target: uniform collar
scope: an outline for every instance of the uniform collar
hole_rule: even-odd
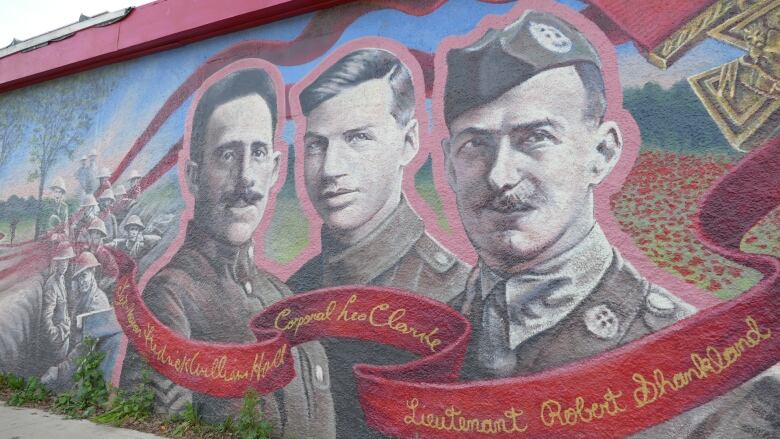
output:
[[[322,233],[323,285],[367,284],[394,265],[412,248],[414,244],[424,233],[424,224],[402,195],[397,208],[374,230],[370,234],[354,245],[345,247],[336,241],[329,232],[326,226],[323,226]]]
[[[237,281],[244,281],[246,276],[255,272],[256,268],[254,261],[253,243],[252,239],[240,245],[235,245],[215,239],[206,229],[199,227],[194,220],[190,220],[187,229],[185,242],[183,246],[195,251],[205,257],[218,271],[227,268]]]
[[[509,322],[509,340],[511,350],[524,341],[558,323],[580,304],[597,286],[613,259],[613,250],[607,239],[598,225],[594,225],[590,232],[576,245],[562,254],[506,279],[489,268],[484,262],[480,261],[480,283],[482,298],[486,297],[500,280],[506,280],[505,297]]]

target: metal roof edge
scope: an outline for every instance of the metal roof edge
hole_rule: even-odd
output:
[[[14,43],[4,48],[0,49],[0,59],[18,52],[24,52],[36,49],[44,46],[53,41],[59,41],[69,37],[79,31],[95,26],[104,26],[112,24],[125,18],[134,8],[130,7],[116,11],[102,13],[82,21],[76,22],[31,38]]]
[[[123,16],[113,21],[90,25],[77,31],[63,32],[56,39],[49,33],[25,50],[17,50],[0,58],[0,93],[6,92],[79,72],[171,49],[209,38],[350,2],[357,0],[232,0],[227,2],[200,0],[157,0],[151,3],[138,6]]]

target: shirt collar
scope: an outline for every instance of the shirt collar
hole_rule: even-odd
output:
[[[509,322],[509,334],[510,348],[514,349],[518,344],[558,323],[595,289],[613,259],[613,249],[598,225],[594,225],[590,232],[576,245],[562,254],[506,279],[505,297]],[[483,300],[502,278],[499,274],[490,269],[484,262],[480,262],[480,283]]]
[[[368,284],[374,279],[397,263],[412,247],[424,232],[424,224],[402,195],[397,207],[378,227],[357,243],[349,247],[345,247],[332,237],[325,225],[322,230],[322,256],[324,264],[323,277],[323,285]]]
[[[220,269],[227,268],[237,278],[237,274],[255,273],[256,269],[254,261],[253,241],[251,239],[246,242],[239,245],[235,245],[217,240],[205,229],[199,226],[194,220],[190,220],[187,227],[186,238],[183,247],[187,247],[204,256],[215,267]]]

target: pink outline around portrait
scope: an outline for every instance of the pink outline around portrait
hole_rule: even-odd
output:
[[[621,157],[609,176],[594,191],[594,206],[596,219],[612,245],[648,279],[657,284],[666,288],[682,299],[699,308],[705,308],[722,302],[713,296],[679,279],[655,265],[636,245],[633,239],[621,229],[610,208],[610,196],[618,192],[638,157],[641,141],[638,126],[630,113],[623,108],[623,95],[620,83],[615,49],[604,33],[592,22],[580,14],[567,7],[548,0],[527,0],[501,16],[489,15],[482,19],[475,29],[465,35],[446,37],[437,48],[434,60],[434,83],[432,97],[433,128],[430,137],[438,146],[449,134],[443,117],[443,97],[444,83],[447,73],[446,54],[450,49],[464,47],[480,39],[489,28],[504,28],[521,17],[528,10],[548,12],[561,18],[569,23],[585,36],[594,46],[600,55],[605,83],[608,107],[606,119],[617,123],[623,134],[624,145]],[[445,211],[448,215],[447,219],[460,239],[467,239],[459,219],[454,195],[446,180],[443,151],[440,147],[431,149],[435,187],[443,201]],[[467,256],[457,251],[459,247],[452,247],[456,254],[473,263]]]
[[[291,87],[289,100],[292,118],[296,125],[295,144],[295,181],[296,191],[302,208],[310,222],[309,237],[309,245],[287,268],[284,279],[288,278],[309,259],[319,254],[321,243],[321,231],[322,221],[308,197],[305,187],[303,161],[303,139],[306,129],[306,119],[302,112],[299,99],[300,93],[327,69],[349,53],[362,49],[371,48],[385,50],[396,56],[410,71],[416,99],[415,113],[419,128],[420,148],[416,156],[404,171],[402,190],[411,207],[423,219],[427,232],[455,254],[468,260],[475,260],[475,254],[468,239],[457,239],[438,226],[436,213],[418,193],[415,186],[415,177],[420,168],[424,165],[433,149],[429,129],[429,116],[424,105],[426,101],[424,76],[420,64],[408,48],[397,41],[381,37],[365,37],[353,40],[339,47],[305,77]]]
[[[170,262],[185,240],[188,221],[192,219],[194,208],[194,199],[188,187],[185,170],[189,156],[193,118],[195,109],[203,95],[212,85],[226,76],[238,70],[258,69],[267,72],[274,84],[276,93],[277,123],[274,132],[274,149],[280,152],[279,173],[278,178],[268,195],[269,199],[260,223],[252,237],[255,250],[262,250],[262,238],[272,219],[277,195],[286,180],[287,168],[287,151],[288,147],[283,138],[283,128],[285,121],[285,87],[281,74],[275,65],[265,60],[257,58],[245,58],[230,64],[219,70],[206,79],[193,95],[193,99],[186,116],[182,148],[178,153],[177,171],[180,190],[185,206],[180,217],[178,234],[166,250],[164,254],[153,262],[143,274],[138,283],[138,288],[142,291],[151,277]],[[255,259],[258,266],[274,274],[280,270],[281,265],[269,258],[265,257],[262,251],[255,251]]]

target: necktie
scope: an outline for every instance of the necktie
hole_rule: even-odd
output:
[[[483,306],[477,353],[479,362],[486,374],[496,377],[505,377],[513,374],[517,361],[514,351],[509,348],[509,324],[506,303],[506,282],[502,279],[493,288],[486,298]]]

